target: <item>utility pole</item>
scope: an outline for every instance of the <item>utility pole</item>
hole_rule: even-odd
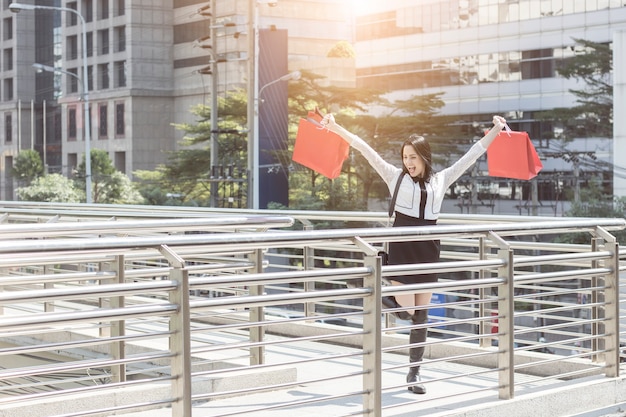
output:
[[[257,22],[255,21],[256,15],[256,0],[248,0],[248,7],[248,89],[247,106],[248,142],[247,146],[248,160],[248,173],[247,208],[259,208],[254,206],[255,198],[258,202],[258,196],[254,195],[255,189],[259,189],[255,185],[258,181],[256,167],[255,155],[258,144],[255,143],[256,134],[255,130],[256,80],[256,32]]]
[[[577,157],[572,161],[573,163],[574,182],[574,202],[576,203],[580,202],[580,166],[578,158]]]
[[[211,14],[210,22],[211,50],[211,112],[210,117],[211,131],[210,154],[210,163],[211,171],[210,176],[212,180],[210,183],[210,207],[218,207],[219,201],[218,195],[219,185],[217,181],[217,168],[219,160],[218,131],[218,102],[217,98],[218,92],[218,70],[217,47],[217,37],[215,36],[216,16],[216,0],[211,0],[210,6]]]

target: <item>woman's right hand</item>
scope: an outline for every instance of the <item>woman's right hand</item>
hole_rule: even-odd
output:
[[[333,115],[329,113],[324,116],[320,122],[321,126],[329,131],[334,133],[338,135],[344,139],[348,144],[352,144],[356,136],[349,132],[343,127],[341,125],[337,124]]]

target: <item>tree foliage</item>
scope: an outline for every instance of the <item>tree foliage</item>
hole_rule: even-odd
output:
[[[383,97],[383,91],[364,88],[352,88],[324,85],[322,76],[302,69],[300,80],[288,83],[289,146],[284,155],[276,155],[277,161],[290,161],[299,121],[311,110],[319,108],[321,112],[332,112],[338,121],[366,141],[392,163],[400,163],[400,145],[412,132],[428,136],[435,153],[440,149],[446,149],[438,155],[447,157],[452,155],[447,120],[436,114],[443,105],[440,94],[425,95],[391,103]],[[171,153],[167,162],[154,172],[134,173],[143,178],[142,194],[151,201],[172,202],[165,195],[174,194],[180,198],[175,204],[187,204],[193,201],[204,206],[209,198],[211,167],[210,128],[211,109],[203,104],[191,109],[197,121],[187,124],[175,124],[176,128],[184,132],[180,150]],[[333,181],[294,162],[282,168],[289,173],[290,208],[313,210],[366,210],[369,198],[387,199],[389,192],[384,183],[360,154],[352,151],[349,160],[344,163],[342,176]],[[246,133],[247,113],[247,94],[243,91],[234,91],[218,99],[218,143],[220,164],[247,167],[247,138]],[[245,192],[245,183],[235,185]],[[371,108],[377,108],[377,116],[372,115]]]
[[[564,61],[562,65],[557,69],[558,73],[567,79],[577,79],[584,87],[580,89],[570,89],[569,91],[576,96],[578,105],[570,108],[558,108],[542,114],[541,118],[548,120],[555,120],[562,129],[562,139],[569,140],[594,136],[611,138],[613,134],[613,115],[612,54],[611,45],[604,43],[598,43],[586,40],[575,38],[574,56]]]
[[[14,178],[16,178],[21,184],[28,185],[33,181],[46,173],[40,156],[38,152],[34,150],[22,150],[15,159],[13,167],[11,171]]]
[[[73,203],[77,203],[81,201],[82,193],[76,189],[73,181],[60,174],[55,173],[35,178],[27,187],[21,187],[17,189],[17,194],[20,200],[27,201],[50,202]]]
[[[92,200],[95,203],[110,204],[138,204],[143,202],[143,199],[129,178],[114,167],[107,151],[98,149],[92,149],[90,154],[91,158]],[[86,186],[86,171],[85,160],[83,157],[83,161],[79,164],[74,182],[75,186],[84,193]]]
[[[390,102],[383,96],[384,91],[364,88],[347,88],[332,86],[327,87],[320,85],[321,76],[303,70],[300,82],[290,85],[290,117],[294,117],[292,124],[297,127],[298,119],[317,106],[322,113],[332,112],[338,122],[367,142],[388,161],[400,164],[400,146],[413,133],[427,136],[432,146],[435,160],[444,163],[448,157],[454,157],[454,149],[458,144],[451,139],[449,120],[437,114],[444,104],[440,94],[433,94],[411,97],[405,100]],[[342,168],[346,179],[342,190],[349,199],[351,209],[365,210],[370,198],[387,199],[389,191],[378,175],[358,152],[351,150],[351,155]],[[310,170],[305,170],[309,178],[308,189],[312,196],[319,192],[317,185],[318,181],[328,181],[324,177]],[[289,190],[293,194],[294,186]],[[339,192],[335,187],[334,193]]]
[[[138,174],[145,178],[150,177],[153,185],[150,189],[151,199],[155,199],[156,183],[161,191],[160,201],[168,201],[173,204],[195,204],[206,205],[210,197],[210,180],[212,175],[211,160],[211,108],[204,105],[197,105],[190,110],[196,118],[195,123],[185,123],[173,124],[177,129],[184,132],[184,136],[180,144],[182,149],[170,153],[166,164],[157,167],[157,176],[146,172]],[[247,129],[245,125],[247,118],[247,97],[244,90],[235,90],[227,93],[226,97],[218,97],[218,119],[217,147],[221,166],[235,166],[235,175],[239,175],[245,168],[247,161]],[[163,198],[163,195],[177,195],[176,199]],[[142,192],[145,197],[149,189],[142,186]],[[245,186],[236,182],[235,187]]]
[[[590,181],[587,187],[581,189],[581,198],[579,202],[574,202],[566,215],[570,217],[601,218],[622,218],[626,217],[626,197],[607,197],[603,192],[601,180],[595,181]],[[583,233],[578,234],[568,234],[558,240],[567,243],[589,244],[590,234]],[[620,230],[611,232],[617,239],[622,244],[626,243],[626,230]]]
[[[328,53],[327,56],[333,58],[355,58],[356,54],[353,47],[349,42],[345,41],[338,41]]]

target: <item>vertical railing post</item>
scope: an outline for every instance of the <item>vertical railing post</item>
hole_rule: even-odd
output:
[[[101,325],[99,329],[99,336],[103,338],[110,337],[113,323],[105,322],[100,322]],[[109,297],[99,297],[99,307],[105,309],[111,307],[112,303]],[[99,262],[98,267],[98,271],[105,272],[111,271],[111,262]],[[118,271],[119,273],[119,265],[117,264],[112,267],[115,271],[117,279],[119,278]],[[102,285],[109,282],[103,282],[103,280],[94,280],[96,285]],[[121,283],[117,280],[114,282]],[[122,270],[124,269],[122,264]]]
[[[612,256],[605,261],[612,272],[605,276],[605,315],[604,324],[606,337],[605,341],[606,352],[605,359],[607,367],[606,377],[619,377],[620,351],[619,324],[620,311],[619,286],[619,243],[615,241],[605,243],[605,248],[611,252]]]
[[[499,275],[506,281],[499,287],[498,298],[498,328],[499,372],[499,398],[504,399],[511,399],[514,395],[514,286],[513,249],[499,249],[498,256],[505,261],[505,265],[499,268]]]
[[[480,236],[478,249],[479,253],[479,259],[483,260],[487,258],[487,250],[486,239]],[[483,335],[492,329],[484,319],[480,319],[478,326],[478,334]],[[491,309],[491,305],[488,306],[485,302],[478,302],[478,317],[486,317],[487,308]],[[492,338],[480,337],[479,340],[479,345],[484,348],[491,346]],[[486,300],[487,290],[482,287],[478,289],[478,301]],[[485,270],[479,270],[479,280],[485,277]]]
[[[619,244],[615,237],[600,227],[596,227],[596,231],[604,240],[604,249],[611,253],[611,257],[604,260],[604,265],[612,271],[604,276],[604,316],[602,334],[604,334],[603,347],[605,352],[604,356],[604,360],[606,364],[606,377],[619,377],[620,359],[620,336],[619,338],[620,325],[619,321],[620,315],[619,263]]]
[[[55,308],[54,306],[54,302],[48,301],[47,300],[44,304],[44,311],[47,312],[53,312]],[[44,275],[48,275],[52,269],[51,265],[46,264],[43,268],[43,273]],[[44,289],[53,289],[54,287],[54,283],[48,282],[44,282]]]
[[[602,294],[597,290],[599,278],[598,276],[592,276],[590,285],[592,289],[590,298],[591,308],[591,316],[592,320],[591,327],[591,333],[592,337],[591,341],[592,361],[597,362],[603,361],[598,352],[604,348],[603,343],[600,339],[600,335],[603,334],[603,329],[604,325],[598,320],[604,315],[598,304],[602,301]],[[594,236],[591,240],[591,251],[596,252],[602,240]],[[591,267],[593,268],[598,267],[598,261],[593,260]]]
[[[265,363],[265,347],[260,344],[264,341],[265,326],[260,325],[258,326],[250,326],[249,333],[250,343],[254,344],[250,349],[250,366],[259,365]],[[249,255],[251,260],[255,266],[254,267],[253,273],[262,273],[263,267],[263,249],[256,249],[253,253]],[[249,320],[251,324],[261,322],[265,319],[263,306],[249,308]],[[252,296],[263,295],[264,291],[264,285],[251,285],[249,289],[249,294]]]
[[[117,283],[122,284],[125,282],[125,257],[123,254],[116,256],[115,269],[117,279]],[[125,340],[118,340],[111,345],[111,357],[118,360],[125,358]],[[122,382],[126,381],[126,365],[122,363],[113,366],[111,370],[113,382]],[[121,339],[121,337],[125,335],[125,320],[119,320],[111,322],[111,337]],[[124,308],[125,304],[125,296],[117,296],[110,299],[111,308],[116,309]]]
[[[310,246],[305,246],[303,250],[303,264],[304,270],[313,270],[315,267],[314,252],[314,248]],[[315,302],[308,302],[304,304],[304,313],[306,317],[314,316],[315,310]],[[315,282],[309,281],[304,282],[304,292],[311,292],[315,290]],[[314,226],[310,225],[306,225],[302,228],[305,230],[312,230]]]
[[[503,260],[503,264],[498,270],[499,277],[505,281],[498,288],[498,341],[499,395],[499,399],[511,399],[514,395],[514,373],[515,369],[514,354],[514,267],[514,252],[508,243],[499,236],[493,232],[489,232],[489,237],[499,246],[498,257]]]
[[[363,400],[363,416],[370,417],[380,417],[382,413],[382,345],[382,328],[381,317],[382,313],[381,294],[382,258],[377,255],[364,256],[364,265],[373,271],[364,277],[363,287],[371,290],[371,295],[363,298],[363,389],[365,393]]]
[[[192,417],[192,409],[191,346],[189,295],[189,277],[185,262],[180,256],[172,251],[169,247],[162,245],[159,250],[168,260],[172,268],[169,273],[169,278],[177,283],[176,289],[170,293],[169,299],[170,303],[178,305],[178,312],[170,318],[170,328],[171,334],[169,348],[172,355],[171,365],[172,387],[172,416],[181,417]]]

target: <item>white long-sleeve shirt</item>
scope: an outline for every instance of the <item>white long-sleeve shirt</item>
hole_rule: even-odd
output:
[[[438,219],[445,194],[449,187],[469,168],[475,163],[478,158],[487,151],[478,141],[457,161],[449,167],[432,175],[429,182],[425,183],[427,194],[427,198],[423,218],[427,220],[434,220]],[[354,135],[350,144],[362,154],[387,185],[391,194],[395,188],[396,182],[402,169],[387,162],[372,148],[360,138]],[[394,211],[416,218],[420,218],[420,203],[421,195],[419,183],[414,181],[409,175],[404,175],[398,193]]]

